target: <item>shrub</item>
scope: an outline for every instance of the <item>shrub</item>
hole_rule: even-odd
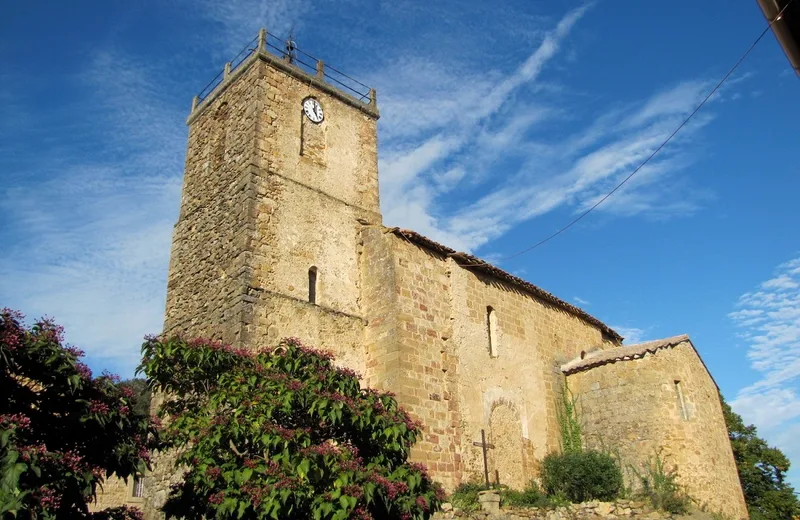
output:
[[[505,488],[501,490],[501,503],[505,505],[521,507],[548,507],[561,504],[557,497],[549,497],[546,494],[535,481],[530,481],[528,485],[521,491]]]
[[[549,454],[544,458],[542,468],[542,483],[545,491],[552,496],[560,496],[574,503],[578,503],[590,500],[597,500],[610,501],[618,497],[623,487],[623,478],[619,467],[615,460],[608,454],[590,450],[580,452],[573,452],[561,454]]]
[[[467,512],[476,511],[479,507],[479,503],[478,498],[479,492],[486,489],[485,483],[474,481],[471,482],[463,483],[457,487],[455,491],[449,496],[449,502],[455,507]]]
[[[331,355],[303,345],[298,339],[285,340],[278,348],[255,351],[233,348],[214,341],[150,338],[144,345],[142,367],[151,388],[168,396],[158,413],[169,421],[165,421],[164,443],[179,452],[177,464],[188,469],[173,487],[163,509],[167,517],[197,520],[208,518],[227,519],[338,520],[342,519],[421,520],[431,517],[443,497],[442,489],[430,479],[422,465],[407,462],[409,451],[422,432],[419,424],[413,421],[390,394],[362,388],[354,371],[334,366]]]
[[[649,459],[643,473],[634,470],[641,484],[639,494],[649,501],[655,509],[660,509],[675,514],[683,514],[688,512],[691,504],[691,499],[683,490],[677,481],[677,474],[674,469],[667,471],[659,451],[653,458]]]

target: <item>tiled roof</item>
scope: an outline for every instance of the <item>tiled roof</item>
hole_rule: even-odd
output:
[[[504,281],[540,299],[550,303],[596,326],[607,335],[618,341],[624,340],[619,334],[596,318],[590,315],[581,309],[560,299],[548,292],[530,283],[476,257],[462,252],[458,252],[413,231],[399,228],[392,228],[388,230],[396,235],[416,244],[454,259],[459,266],[487,274]]]
[[[587,353],[582,359],[579,357],[561,366],[562,373],[568,374],[586,370],[598,366],[619,361],[637,359],[644,357],[648,353],[652,354],[661,349],[673,347],[685,342],[691,343],[689,336],[684,334],[659,340],[651,341],[628,346],[622,346],[614,348]]]

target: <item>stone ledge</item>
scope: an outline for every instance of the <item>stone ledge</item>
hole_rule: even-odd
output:
[[[484,509],[480,511],[466,512],[454,507],[449,503],[443,504],[442,509],[433,516],[433,520],[447,520],[459,518],[475,520],[613,520],[621,519],[652,520],[714,520],[714,516],[708,513],[698,512],[687,515],[675,515],[662,511],[657,511],[644,502],[635,500],[619,500],[615,502],[603,502],[595,501],[554,508],[499,507],[494,509],[499,500],[499,495],[492,491],[485,492],[479,498],[481,504]],[[490,494],[495,499],[489,499]]]

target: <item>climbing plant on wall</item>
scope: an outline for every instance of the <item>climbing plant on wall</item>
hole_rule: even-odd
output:
[[[431,516],[443,497],[442,489],[429,478],[423,466],[407,462],[410,449],[422,432],[419,426],[401,409],[392,395],[362,388],[354,371],[334,366],[329,354],[306,346],[296,339],[285,340],[276,348],[253,351],[232,348],[215,341],[153,338],[144,343],[142,367],[151,388],[168,396],[159,412],[165,419],[164,440],[169,447],[179,448],[178,464],[187,468],[179,483],[173,486],[163,510],[169,517],[192,519],[211,518],[354,519],[424,519]]]
[[[576,453],[582,451],[582,429],[578,415],[577,404],[577,399],[571,392],[565,380],[564,389],[561,399],[561,405],[558,409],[558,419],[560,428],[562,448],[564,453]]]

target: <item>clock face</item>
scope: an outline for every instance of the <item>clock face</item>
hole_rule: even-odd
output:
[[[322,107],[318,100],[312,97],[308,97],[303,102],[303,109],[308,119],[315,123],[320,123],[324,120],[324,115]]]

